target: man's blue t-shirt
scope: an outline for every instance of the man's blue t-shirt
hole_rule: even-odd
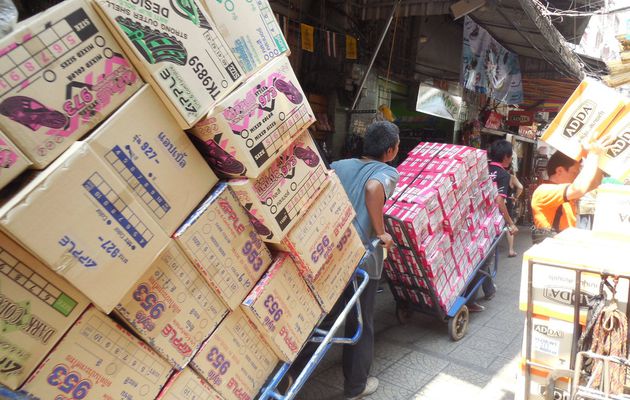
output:
[[[356,216],[353,222],[364,244],[367,245],[376,238],[376,233],[370,220],[365,201],[365,186],[368,180],[376,180],[382,184],[387,199],[392,195],[399,179],[399,175],[396,169],[382,162],[372,160],[346,159],[334,162],[330,165],[338,176],[356,212]],[[383,266],[383,248],[379,246],[374,251],[364,267],[372,279],[380,279]]]

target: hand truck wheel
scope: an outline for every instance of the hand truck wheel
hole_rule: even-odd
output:
[[[449,335],[453,341],[459,341],[466,335],[468,327],[469,319],[469,312],[467,306],[463,305],[453,318],[449,319],[448,324]]]
[[[403,325],[408,323],[412,316],[412,311],[408,306],[396,303],[396,316],[400,324],[404,324]]]

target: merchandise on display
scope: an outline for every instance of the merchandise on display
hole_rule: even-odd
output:
[[[88,0],[68,0],[19,24],[13,32],[0,40],[0,88],[0,128],[26,155],[37,169],[43,169],[66,150],[72,143],[82,137],[122,105],[124,101],[140,88],[142,83],[135,69],[130,63]]]
[[[0,190],[4,187],[32,164],[30,160],[20,151],[18,147],[9,140],[7,136],[0,131]]]
[[[167,235],[171,235],[218,181],[215,175],[162,103],[150,86],[146,85],[117,111],[86,140],[92,149],[107,166],[125,182],[138,201],[163,229]],[[185,187],[182,187],[182,179],[185,179]]]
[[[315,121],[314,115],[287,58],[283,56],[276,59],[249,79],[242,85],[213,108],[207,116],[193,127],[190,131],[197,139],[197,145],[217,174],[224,177],[243,177],[256,178],[272,165],[276,160],[305,129]]]
[[[173,374],[158,396],[156,400],[195,400],[199,399],[208,400],[224,400],[221,396],[208,385],[205,381],[189,368],[186,368],[181,371]]]
[[[0,228],[55,272],[61,275],[76,287],[103,311],[110,312],[167,244],[168,238],[128,188],[111,169],[107,167],[85,143],[78,142],[0,208]],[[43,220],[47,228],[42,229]]]
[[[183,3],[166,0],[153,0],[142,5],[124,0],[94,0],[96,7],[115,35],[146,82],[151,84],[182,128],[190,128],[203,117],[244,79],[242,69],[209,17],[196,0]]]

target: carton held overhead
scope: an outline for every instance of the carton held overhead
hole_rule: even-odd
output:
[[[190,128],[212,108],[219,101],[229,93],[242,81],[244,75],[237,61],[209,18],[195,0],[180,2],[165,0],[139,1],[131,2],[124,0],[95,0],[97,8],[121,42],[132,60],[146,81],[150,83],[162,98],[182,128]]]
[[[116,109],[142,85],[139,77],[104,24],[86,0],[68,0],[20,24],[14,32],[0,40],[0,127],[28,157],[38,169],[43,168],[55,159],[75,141],[84,135]]]
[[[166,245],[168,238],[157,224],[146,212],[126,186],[89,148],[85,143],[75,143],[72,147],[5,204],[0,209],[0,227],[53,270],[64,277],[104,311],[110,312]]]

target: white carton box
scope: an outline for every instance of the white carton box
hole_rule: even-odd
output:
[[[19,150],[17,146],[10,141],[7,136],[0,131],[0,190],[9,183],[32,164],[30,160]]]
[[[163,100],[182,128],[190,128],[224,97],[234,89],[244,78],[241,68],[208,16],[195,0],[180,2],[165,0],[137,1],[118,0],[95,0],[97,8],[145,80],[150,83]]]
[[[621,235],[626,236],[630,236],[630,187],[622,185],[601,185],[597,193],[595,214],[593,227],[593,231]]]
[[[546,393],[549,389],[547,380],[548,380],[549,371],[545,369],[533,367],[531,368],[530,395],[527,399],[524,399],[524,392],[526,383],[524,373],[525,367],[522,361],[520,368],[521,370],[517,377],[515,395],[515,400],[545,400],[549,399],[560,400],[570,400],[571,398],[569,391],[569,387],[568,378],[561,377],[556,380],[550,393]]]
[[[250,223],[248,216],[229,187],[224,183],[220,183],[210,195],[176,232],[173,237],[205,279],[231,310],[237,308],[272,262],[271,254]]]
[[[303,213],[311,204],[325,185],[329,182],[325,167],[314,143],[308,132],[304,132],[301,136],[256,179],[234,179],[228,183],[238,197],[240,202],[249,213],[253,225],[264,240],[278,244],[295,224]]]
[[[191,366],[226,400],[239,399],[253,399],[274,369],[279,360],[272,350],[266,343],[259,332],[239,308],[229,314],[207,341],[191,362]]]
[[[122,317],[151,347],[170,362],[176,369],[180,370],[185,367],[204,341],[216,327],[227,313],[227,308],[185,256],[175,242],[171,241],[165,249],[151,266],[124,297],[115,309],[115,313]]]
[[[185,368],[184,370],[174,373],[156,400],[224,400],[219,394],[208,385],[205,381],[189,368]]]
[[[37,260],[5,235],[0,232],[0,301],[2,312],[3,327],[0,331],[0,383],[15,391],[23,383],[47,354],[87,307],[90,303],[81,293]]]
[[[190,140],[178,125],[150,86],[146,85],[137,93],[89,137],[87,141],[92,149],[128,186],[149,214],[160,224],[167,234],[171,235],[189,214],[210,191],[218,180]],[[181,185],[185,179],[185,188]]]
[[[263,336],[269,345],[280,359],[286,362],[292,362],[295,358],[312,331],[322,316],[322,311],[318,303],[301,277],[295,264],[289,255],[281,252],[268,271],[244,301],[241,307]]]
[[[333,249],[330,257],[313,283],[307,283],[324,311],[328,314],[339,298],[349,281],[352,275],[366,251],[365,247],[360,238],[353,225],[350,225],[338,243]]]
[[[289,48],[274,15],[273,11],[267,0],[258,0],[249,2],[231,1],[202,0],[203,5],[217,26],[221,34],[228,44],[245,72],[249,74],[258,69],[283,53],[288,52]]]
[[[541,139],[570,157],[579,160],[582,150],[581,143],[599,137],[603,131],[625,104],[624,98],[614,90],[596,81],[589,79],[585,79],[580,84],[545,131]]]
[[[629,101],[617,116],[606,129],[604,135],[614,136],[615,140],[612,145],[604,155],[599,158],[599,167],[613,177],[622,181],[630,178],[630,103]]]
[[[316,279],[322,268],[331,256],[335,248],[344,236],[348,227],[352,224],[355,214],[354,209],[338,177],[332,172],[330,176],[331,181],[318,196],[315,201],[306,211],[302,217],[282,240],[280,244],[272,245],[272,247],[289,253],[298,267],[304,279],[311,282]]]
[[[250,78],[240,87],[222,101],[202,120],[193,127],[191,132],[198,140],[198,146],[217,174],[227,177],[237,177],[244,176],[256,178],[284,151],[299,134],[315,121],[315,117],[286,56],[280,57]]]
[[[573,326],[573,322],[569,322],[546,317],[533,315],[532,319],[531,352],[531,361],[548,366],[552,368],[563,369],[569,369],[574,331]],[[525,340],[523,342],[522,353],[523,357],[526,355]],[[524,339],[528,336],[525,326]]]
[[[84,135],[116,109],[142,85],[138,75],[109,31],[87,0],[68,0],[18,25],[15,31],[0,40],[0,127],[39,169],[44,168],[70,146],[75,141]]]
[[[147,346],[95,308],[89,308],[24,385],[22,390],[31,395],[44,399],[61,398],[105,400],[117,398],[134,399],[154,399],[168,379],[171,372],[170,366]]]
[[[112,173],[84,143],[76,143],[43,172],[0,208],[0,227],[38,258],[80,290],[97,306],[107,312],[111,311],[131,286],[146,270],[156,256],[166,246],[168,238],[121,181]]]

